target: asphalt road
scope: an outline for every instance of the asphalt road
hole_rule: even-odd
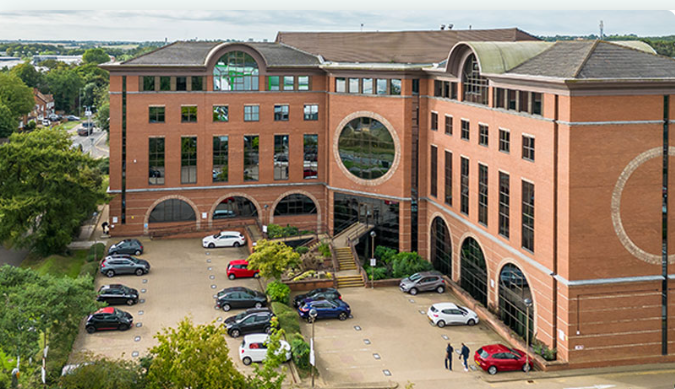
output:
[[[72,135],[73,145],[81,145],[83,152],[89,154],[96,159],[109,157],[109,147],[105,144],[106,136],[106,131],[96,128],[90,136],[79,136],[76,131],[83,127],[79,124],[68,132]]]

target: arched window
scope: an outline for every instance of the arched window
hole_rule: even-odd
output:
[[[308,215],[317,214],[317,209],[315,204],[312,199],[307,196],[300,194],[291,194],[291,195],[284,197],[277,205],[274,211],[274,216],[283,216]]]
[[[522,338],[526,338],[526,330],[529,325],[529,341],[532,342],[534,333],[533,316],[533,305],[529,309],[529,317],[526,304],[526,300],[532,301],[532,294],[528,282],[520,269],[516,266],[512,264],[506,264],[501,270],[499,278],[499,310],[501,320]]]
[[[430,259],[435,269],[448,276],[452,277],[452,246],[449,231],[444,221],[441,217],[437,217],[432,221],[431,230],[431,248]]]
[[[152,211],[148,219],[149,223],[175,222],[188,221],[196,221],[196,216],[194,210],[189,204],[182,200],[178,199],[168,199],[158,204]]]
[[[257,217],[257,208],[250,200],[244,197],[236,196],[229,197],[222,201],[216,208],[213,215],[212,220],[238,218],[246,218]]]
[[[463,100],[475,103],[486,105],[488,104],[488,80],[480,75],[479,65],[474,54],[471,54],[465,61],[462,74],[463,90]]]
[[[487,306],[487,295],[488,291],[487,284],[487,272],[486,263],[483,252],[478,243],[475,239],[469,237],[463,242],[460,256],[461,264],[461,277],[460,281],[461,287],[469,293],[472,297],[485,306]]]
[[[251,55],[240,51],[233,51],[225,54],[219,59],[214,67],[213,76],[214,74],[214,90],[218,91],[245,91],[258,90],[259,70],[256,62]]]

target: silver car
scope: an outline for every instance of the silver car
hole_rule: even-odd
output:
[[[444,293],[445,289],[445,283],[441,274],[434,271],[428,271],[413,274],[409,277],[402,279],[399,285],[401,291],[415,295],[419,292],[426,291],[435,291],[439,293]]]

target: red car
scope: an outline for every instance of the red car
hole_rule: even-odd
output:
[[[521,370],[525,372],[529,371],[531,367],[526,360],[526,356],[524,351],[508,347],[502,344],[486,345],[477,350],[474,357],[475,363],[484,370],[493,375],[500,371],[514,371]]]
[[[248,269],[248,260],[238,260],[230,261],[227,268],[227,274],[229,279],[232,280],[236,278],[244,278],[249,277],[259,278],[259,270],[252,270]]]

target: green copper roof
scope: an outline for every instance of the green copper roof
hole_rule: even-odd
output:
[[[480,66],[480,70],[482,74],[502,74],[543,52],[555,43],[549,42],[462,42],[472,48],[475,53]]]
[[[651,46],[644,42],[640,41],[611,41],[610,43],[627,47],[635,49],[646,52],[652,54],[656,54],[656,52]]]

